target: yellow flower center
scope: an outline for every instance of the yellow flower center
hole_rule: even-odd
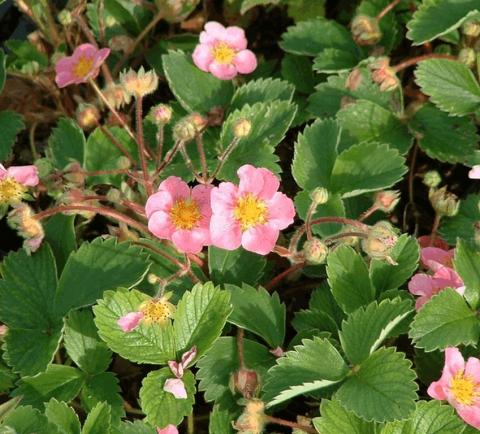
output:
[[[234,218],[240,223],[242,231],[246,231],[250,228],[260,224],[265,224],[267,221],[267,207],[264,201],[258,198],[251,193],[247,193],[238,200],[234,210]]]
[[[152,299],[143,303],[142,304],[139,309],[143,314],[143,321],[147,324],[156,323],[162,326],[166,325],[169,319],[175,311],[175,307],[165,298],[161,298],[157,300]]]
[[[92,67],[94,62],[93,57],[89,57],[81,56],[78,60],[76,64],[73,68],[73,74],[78,78],[84,78],[90,71]]]
[[[189,199],[187,200],[180,199],[176,201],[170,210],[170,215],[172,222],[177,229],[191,230],[197,225],[201,218],[201,214],[198,206],[195,201]]]
[[[26,187],[21,184],[11,177],[8,177],[0,181],[0,204],[10,204],[21,201],[23,196],[26,191]]]
[[[457,402],[464,405],[471,405],[475,402],[476,398],[480,395],[477,389],[477,384],[474,379],[470,376],[466,376],[460,371],[452,378],[450,385],[450,390],[454,397]]]
[[[215,61],[220,64],[229,64],[233,63],[233,60],[235,56],[236,52],[233,48],[224,42],[220,42],[214,46],[212,50],[212,54]]]

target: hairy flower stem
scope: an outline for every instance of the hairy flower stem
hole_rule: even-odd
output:
[[[301,262],[293,265],[276,276],[269,282],[265,285],[265,290],[266,288],[269,292],[271,290],[277,285],[285,278],[289,275],[305,267],[306,263],[305,262]]]
[[[153,188],[150,179],[148,170],[148,166],[146,158],[146,152],[143,134],[143,122],[142,115],[143,103],[143,99],[141,96],[137,96],[136,101],[136,123],[137,141],[139,149],[139,154],[143,176],[143,184],[147,194],[149,196],[153,194]]]
[[[204,146],[203,142],[203,138],[201,134],[200,134],[196,136],[195,141],[196,139],[197,148],[200,158],[201,163],[202,171],[201,175],[204,183],[206,184],[208,181],[208,171],[206,158]]]
[[[311,224],[312,219],[315,212],[317,208],[317,205],[313,200],[309,207],[305,221],[305,229],[308,241],[309,240],[313,239]]]
[[[175,157],[182,146],[182,141],[177,141],[174,145],[166,154],[165,158],[158,167],[154,174],[153,178],[156,179],[161,172],[171,163],[174,157]]]
[[[132,165],[133,166],[137,165],[135,161],[129,152],[113,135],[108,129],[102,125],[98,123],[97,122],[97,126],[104,135],[110,140],[112,144],[118,148],[129,160]]]
[[[437,213],[435,215],[431,233],[430,238],[429,246],[433,246],[435,241],[442,216]]]
[[[185,142],[181,141],[179,147],[179,149],[186,164],[188,168],[191,172],[197,181],[198,182],[203,184],[205,182],[204,181],[196,171],[190,158],[187,152]]]
[[[213,173],[208,180],[208,183],[210,183],[217,177],[224,165],[230,154],[233,152],[237,145],[240,139],[236,137],[232,141],[222,153],[218,158],[219,162]]]
[[[163,124],[158,127],[158,128],[156,136],[156,140],[157,144],[156,154],[155,165],[157,169],[157,171],[160,166],[162,161],[163,154],[164,138],[164,126]]]
[[[375,212],[379,209],[377,205],[373,205],[368,209],[359,217],[359,221],[362,222],[372,215]]]
[[[273,416],[265,415],[264,417],[266,422],[272,424],[274,424],[284,426],[294,429],[298,429],[308,433],[315,434],[317,434],[317,432],[314,428],[297,423],[274,417]]]
[[[397,73],[401,71],[422,61],[432,59],[440,59],[457,60],[456,56],[444,54],[437,54],[433,53],[431,54],[427,54],[414,57],[406,60],[392,67],[395,72]]]
[[[244,369],[246,368],[245,364],[244,347],[244,329],[239,327],[237,330],[237,349],[238,353],[239,367],[240,369]]]
[[[393,0],[392,2],[387,5],[384,9],[380,11],[376,18],[376,22],[380,22],[382,18],[386,15],[393,9],[402,1],[400,0]]]
[[[346,233],[342,233],[334,235],[324,239],[323,241],[328,244],[332,244],[336,241],[343,238],[353,237],[364,238],[368,238],[367,234],[363,232],[344,232]]]

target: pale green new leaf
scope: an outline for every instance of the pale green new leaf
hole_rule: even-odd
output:
[[[458,273],[465,285],[465,292],[464,296],[472,308],[476,308],[478,305],[480,294],[480,256],[479,252],[470,246],[464,241],[458,240],[455,252],[455,256],[454,263],[456,272]]]
[[[464,298],[453,289],[449,288],[443,290],[429,300],[419,311],[412,322],[409,334],[417,347],[425,349],[425,351],[431,351],[461,344],[470,345],[476,345],[480,335],[480,324],[475,311],[468,306]]]
[[[391,348],[382,348],[376,351],[356,369],[352,373],[334,395],[347,410],[368,421],[384,422],[408,418],[415,408],[416,392],[418,387],[415,382],[416,374],[411,368],[411,362],[405,358],[405,354],[396,351]]]
[[[220,335],[228,317],[232,311],[229,292],[216,287],[210,282],[203,284],[198,284],[193,287],[191,291],[187,291],[179,302],[175,313],[174,330],[177,351],[180,353],[186,352],[196,345],[198,357],[206,352]]]
[[[392,300],[384,300],[379,305],[376,301],[353,312],[343,323],[339,336],[342,347],[347,357],[352,364],[360,364],[382,345],[385,340],[398,334],[398,327],[409,315],[413,311],[412,302],[409,300],[402,300],[398,298]]]
[[[169,368],[166,368],[151,372],[144,378],[140,392],[140,399],[141,407],[146,416],[146,421],[155,426],[164,427],[170,424],[177,425],[182,421],[184,417],[191,413],[193,405],[195,401],[195,377],[189,370],[185,371],[182,380],[188,395],[186,399],[176,399],[172,393],[163,390],[166,380],[174,377]]]
[[[277,360],[277,364],[268,371],[264,386],[264,399],[269,407],[285,402],[296,396],[312,392],[338,383],[343,380],[348,372],[348,368],[339,352],[328,340],[314,337],[313,340],[304,339],[301,345],[295,346],[293,351],[289,351],[285,355]]]
[[[104,402],[97,404],[87,416],[81,434],[111,434],[111,410],[108,404]]]
[[[6,160],[9,155],[10,155],[18,133],[25,128],[25,124],[21,115],[13,111],[6,111],[0,111],[0,130],[2,133],[0,136],[0,161]]]
[[[75,161],[83,165],[86,142],[83,130],[78,125],[74,120],[67,118],[60,118],[56,128],[54,128],[48,140],[48,149],[53,163],[56,168],[62,170],[73,161]]]
[[[244,283],[242,286],[229,285],[225,285],[226,289],[230,291],[230,299],[233,306],[233,311],[229,317],[228,321],[261,337],[269,344],[270,348],[274,349],[283,345],[285,334],[285,322],[286,310],[285,306],[281,301],[279,295],[275,292],[271,294],[261,287],[257,289]]]
[[[49,402],[45,404],[45,414],[49,422],[57,427],[60,434],[80,434],[81,427],[79,419],[75,411],[64,402],[52,398]]]

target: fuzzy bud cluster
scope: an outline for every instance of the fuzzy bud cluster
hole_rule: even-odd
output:
[[[24,240],[24,247],[28,253],[34,252],[39,248],[44,237],[44,231],[40,221],[34,218],[35,215],[30,206],[24,203],[20,203],[13,208],[8,215],[8,219],[7,220],[10,227],[18,232],[18,233]]]
[[[310,197],[312,201],[315,206],[321,205],[327,203],[329,199],[329,192],[326,188],[322,187],[317,187],[310,193]]]
[[[141,67],[138,72],[131,69],[127,72],[120,73],[120,81],[126,93],[136,98],[144,97],[154,92],[158,86],[158,76],[153,70],[149,71],[145,71],[143,67]]]
[[[454,194],[447,191],[446,187],[443,187],[439,189],[430,188],[429,195],[429,199],[435,211],[438,216],[444,216],[451,217],[455,216],[458,212],[459,208],[459,202],[458,197]]]
[[[100,113],[97,107],[91,104],[86,104],[82,103],[77,107],[76,114],[76,118],[77,122],[81,128],[85,130],[89,130],[97,126],[99,122],[100,118]]]
[[[258,375],[256,371],[245,368],[241,368],[233,373],[230,380],[230,388],[233,393],[237,392],[241,394],[244,398],[248,399],[252,399],[256,394],[259,387],[259,380]]]
[[[374,17],[372,17],[365,15],[357,15],[353,20],[351,26],[352,35],[354,40],[357,44],[361,46],[365,46],[374,45],[380,41],[382,37],[382,34],[377,21]]]
[[[324,263],[328,255],[329,250],[325,243],[323,243],[320,239],[316,238],[312,238],[311,240],[307,240],[303,246],[303,253],[306,261],[311,264],[318,265]]]
[[[461,49],[458,55],[458,60],[466,66],[471,69],[475,68],[475,67],[477,63],[477,54],[474,49],[467,47]]]
[[[265,424],[265,416],[264,412],[265,408],[265,404],[259,400],[252,400],[247,402],[246,406],[243,412],[235,423],[233,427],[241,434],[262,434]]]
[[[391,213],[398,203],[400,199],[400,192],[393,190],[388,190],[384,191],[380,191],[375,193],[374,197],[375,203],[374,201],[374,206],[376,209],[386,213]]]
[[[187,142],[192,140],[204,129],[207,124],[207,119],[198,113],[192,113],[192,114],[181,119],[174,125],[173,130],[173,135],[175,139],[180,141]]]
[[[370,64],[370,68],[372,72],[372,77],[373,81],[379,85],[381,91],[391,91],[397,88],[400,83],[397,76],[395,71],[390,65],[390,59],[387,57],[380,57]]]
[[[442,180],[440,175],[437,170],[432,170],[427,172],[426,172],[423,177],[423,184],[427,186],[427,187],[434,188],[438,187]]]
[[[391,253],[397,242],[398,237],[392,225],[385,221],[380,221],[370,228],[366,239],[362,240],[362,247],[364,251],[371,259],[384,260],[392,264],[396,264],[391,257]]]
[[[164,104],[158,104],[151,109],[150,113],[150,117],[156,125],[165,125],[170,122],[172,118],[173,112],[172,108],[168,105]]]

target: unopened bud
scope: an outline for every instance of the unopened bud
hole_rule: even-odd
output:
[[[459,206],[459,202],[458,197],[454,194],[447,191],[446,187],[443,187],[439,189],[430,188],[429,195],[429,199],[437,215],[451,217],[455,216],[458,212]]]
[[[36,61],[32,60],[27,62],[22,65],[20,69],[22,73],[29,75],[36,75],[40,70],[40,64]]]
[[[121,199],[121,191],[115,188],[111,188],[107,193],[106,198],[107,196],[107,200],[113,203],[118,203]]]
[[[377,21],[376,18],[364,15],[357,15],[353,20],[351,26],[352,34],[353,38],[358,45],[363,46],[374,45],[379,42],[382,37],[382,34]]]
[[[252,127],[251,122],[246,119],[242,119],[238,121],[234,124],[233,130],[234,136],[239,139],[245,137],[249,135]]]
[[[121,108],[124,104],[129,104],[131,99],[131,95],[125,91],[124,87],[120,85],[116,84],[111,84],[104,89],[103,92],[104,95],[110,105],[117,109]]]
[[[169,123],[171,119],[173,114],[173,109],[168,105],[164,104],[160,104],[153,107],[150,112],[150,116],[154,123],[158,125],[164,125]]]
[[[117,24],[117,20],[111,15],[109,13],[106,17],[105,21],[105,25],[108,29],[108,27],[112,27],[116,25]]]
[[[480,21],[476,19],[469,19],[462,24],[461,30],[464,35],[470,37],[475,38],[479,36],[480,36]]]
[[[120,51],[126,54],[130,53],[134,50],[131,49],[134,48],[134,40],[131,38],[125,35],[117,35],[113,37],[108,41],[108,43],[109,47],[114,51]]]
[[[391,224],[385,221],[380,221],[370,228],[367,238],[362,241],[362,248],[367,255],[373,259],[384,260],[392,264],[396,264],[391,257],[392,250],[395,246],[398,239],[398,235],[395,232]]]
[[[440,175],[438,171],[434,170],[432,170],[426,172],[423,177],[423,184],[427,186],[427,187],[434,188],[438,187],[442,180]]]
[[[69,26],[72,22],[72,16],[69,10],[64,9],[58,13],[57,18],[60,23],[61,24],[65,27]]]
[[[152,285],[159,283],[162,280],[158,276],[152,273],[149,273],[147,276],[147,281]]]
[[[118,169],[122,169],[125,170],[130,168],[131,166],[131,160],[127,157],[123,155],[119,157],[118,156],[116,163],[116,167],[117,165]]]
[[[93,128],[98,125],[100,118],[100,113],[97,107],[93,105],[89,104],[79,104],[79,105],[76,111],[76,119],[79,125],[83,129],[88,130]]]
[[[265,416],[264,412],[265,408],[265,404],[259,400],[252,400],[247,402],[246,406],[243,412],[233,426],[240,434],[260,434],[263,432],[265,424]]]
[[[8,215],[7,221],[10,226],[17,231],[20,236],[25,239],[24,246],[28,253],[35,252],[39,248],[44,237],[44,231],[40,221],[34,218],[35,215],[30,206],[24,203],[20,203],[14,207],[12,211]]]
[[[317,187],[310,193],[310,197],[314,205],[321,205],[327,203],[329,199],[329,193],[327,189],[323,187]]]
[[[304,243],[303,248],[304,257],[308,263],[316,265],[324,263],[328,255],[329,250],[327,246],[320,239],[316,238],[312,238],[311,240],[308,240]]]
[[[187,117],[191,123],[192,122],[195,126],[195,127],[198,133],[199,132],[204,129],[207,125],[208,123],[208,119],[200,114],[201,113],[192,113]]]
[[[370,68],[372,71],[372,78],[375,83],[379,84],[381,91],[391,91],[397,88],[400,83],[396,74],[395,70],[389,65],[390,59],[387,57],[379,58],[370,64]]]
[[[358,89],[360,86],[363,80],[363,76],[361,70],[357,68],[356,68],[351,71],[346,80],[345,87],[350,90],[354,91]]]
[[[230,381],[230,388],[233,393],[237,392],[241,394],[244,398],[248,399],[252,399],[256,394],[259,384],[258,375],[256,371],[245,368],[242,368],[232,374]]]
[[[78,162],[71,162],[64,170],[65,172],[63,176],[70,184],[77,185],[81,186],[84,185],[86,176],[81,166]]]
[[[387,190],[385,191],[381,191],[374,194],[375,201],[374,205],[376,209],[386,213],[390,213],[395,207],[398,203],[400,199],[400,192],[393,190]]]
[[[158,77],[155,72],[156,71],[151,70],[146,72],[142,66],[137,73],[132,68],[128,72],[124,72],[120,74],[120,81],[124,89],[128,94],[133,96],[137,98],[145,96],[152,93],[157,89],[158,85]]]
[[[466,66],[471,69],[472,69],[476,66],[477,60],[477,55],[474,49],[470,48],[465,48],[461,49],[458,55],[458,60]]]
[[[34,164],[35,166],[38,170],[38,174],[39,178],[44,178],[53,172],[54,168],[53,164],[51,160],[47,158],[41,158],[36,160],[35,160]]]
[[[192,140],[196,137],[197,133],[197,129],[195,124],[187,117],[183,118],[176,123],[173,128],[173,135],[175,140],[180,141],[187,142]]]

